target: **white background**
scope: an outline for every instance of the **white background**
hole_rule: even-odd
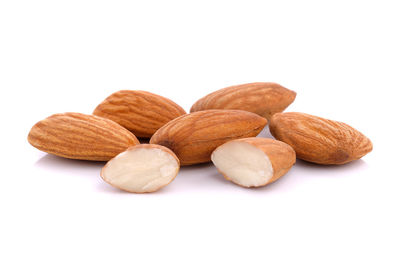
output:
[[[0,268],[400,268],[400,228],[399,214],[400,196],[398,116],[398,101],[400,65],[399,9],[393,1],[216,1],[2,1],[0,5],[1,174],[0,181]],[[170,98],[188,110],[197,99],[210,92],[227,86],[256,81],[273,81],[297,92],[297,99],[286,111],[300,111],[346,122],[366,134],[374,142],[374,151],[360,160],[344,166],[326,167],[298,161],[291,171],[275,183],[261,189],[243,189],[223,179],[211,164],[183,168],[172,183],[157,193],[142,195],[124,193],[114,189],[101,180],[99,173],[103,163],[67,160],[42,153],[29,145],[26,138],[31,126],[38,121],[54,113],[71,111],[91,113],[97,104],[114,91],[126,89],[151,91]]]

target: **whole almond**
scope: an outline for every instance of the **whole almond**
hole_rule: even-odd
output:
[[[160,145],[150,144],[142,144],[130,147],[125,151],[119,154],[108,162],[103,168],[101,172],[101,176],[104,181],[115,187],[125,191],[136,193],[146,193],[156,191],[169,184],[176,176],[179,170],[179,161],[175,154],[169,149]]]
[[[108,97],[100,104],[96,108],[93,113],[95,115],[110,119],[118,123],[122,126],[134,133],[138,137],[149,138],[161,127],[168,122],[186,113],[181,107],[169,99],[149,92],[143,91],[122,90],[112,94]]]
[[[243,187],[257,187],[264,186],[273,182],[288,172],[296,160],[296,154],[292,147],[283,142],[267,138],[254,137],[252,138],[247,138],[232,140],[218,147],[212,154],[211,158],[214,164],[227,180],[231,181]]]
[[[257,114],[268,119],[275,113],[284,111],[294,100],[296,96],[296,92],[287,89],[276,83],[260,82],[256,83],[251,83],[233,86],[222,89],[209,94],[206,96],[198,100],[192,107],[190,111],[192,112],[211,109],[235,109],[249,111]]]
[[[107,161],[126,149],[130,146],[140,143],[133,134],[118,124],[110,120],[95,116],[78,113],[66,112],[68,113],[55,114],[35,124],[31,129],[28,136],[28,140],[31,145],[42,151],[66,158],[84,160]]]
[[[277,139],[289,144],[296,152],[297,158],[307,161],[320,164],[344,164],[359,159],[371,151],[373,147],[371,141],[363,134],[345,123],[326,119],[308,114],[295,112],[288,112],[275,114],[271,119],[269,127],[272,135]]]
[[[211,161],[211,154],[215,148],[228,141],[234,139],[256,136],[263,128],[267,124],[267,120],[253,113],[239,110],[206,110],[181,116],[168,123],[158,130],[151,138],[150,143],[163,145],[171,149],[178,157],[182,165],[188,165],[207,162]]]

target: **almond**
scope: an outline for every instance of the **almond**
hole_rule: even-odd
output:
[[[290,146],[283,142],[267,138],[245,138],[230,141],[220,146],[212,153],[211,157],[212,161],[217,168],[224,176],[228,180],[243,187],[257,187],[264,186],[273,182],[288,172],[296,160],[296,155],[294,151]]]
[[[101,176],[106,182],[115,187],[125,191],[136,193],[144,193],[156,191],[169,184],[176,176],[179,170],[179,160],[173,152],[167,148],[159,145],[142,144],[140,145],[132,146],[109,161],[103,168],[101,172]]]
[[[192,107],[190,111],[192,112],[211,109],[235,109],[249,111],[257,114],[268,119],[275,113],[284,111],[294,100],[296,96],[296,92],[287,89],[276,83],[259,82],[257,83],[250,83],[228,87],[211,93],[197,101]]]
[[[78,113],[67,112],[69,113],[55,114],[35,124],[30,131],[28,136],[28,140],[31,145],[42,151],[66,158],[75,159],[101,161],[105,161],[109,160],[132,145],[140,144],[133,134],[118,124],[110,120],[95,116]]]
[[[100,104],[96,108],[93,113],[95,115],[110,119],[118,123],[122,126],[134,133],[138,137],[149,138],[161,127],[168,122],[186,113],[181,107],[169,99],[149,92],[143,91],[122,90],[112,94],[108,97]]]
[[[239,110],[207,110],[184,115],[171,121],[159,129],[151,138],[150,143],[163,145],[171,149],[178,157],[182,165],[188,165],[207,162],[211,160],[211,152],[220,145],[230,140],[239,138],[252,137],[257,135],[263,128],[267,124],[267,120],[253,113]]]
[[[270,129],[271,133],[275,138],[284,142],[292,146],[295,151],[298,158],[307,161],[319,164],[344,164],[361,158],[372,150],[372,143],[365,135],[348,125],[344,123],[302,113],[293,112],[275,114],[271,119],[270,124]]]

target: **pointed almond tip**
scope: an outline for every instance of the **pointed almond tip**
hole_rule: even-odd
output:
[[[262,121],[263,128],[267,125],[269,121],[268,120],[267,118],[259,116],[261,117],[259,118],[262,118],[261,122]]]
[[[293,100],[297,97],[297,92],[292,90],[289,90],[292,96]]]

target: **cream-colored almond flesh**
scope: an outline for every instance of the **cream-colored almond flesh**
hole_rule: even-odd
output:
[[[215,150],[211,157],[213,163],[223,174],[233,182],[239,185],[247,187],[255,187],[267,184],[272,177],[273,173],[273,168],[267,155],[259,149],[249,144],[242,142],[235,142],[227,143]]]
[[[257,187],[264,186],[275,181],[287,172],[295,162],[295,154],[293,149],[288,145],[282,142],[265,138],[244,138],[230,141],[220,146],[213,152],[211,157],[212,161],[219,171],[223,174],[225,178],[243,187]]]
[[[125,191],[136,193],[146,193],[156,191],[169,184],[176,176],[179,170],[180,165],[178,159],[172,151],[162,146],[158,145],[141,144],[129,148],[112,159],[104,166],[101,172],[101,176],[106,182],[115,187]]]

